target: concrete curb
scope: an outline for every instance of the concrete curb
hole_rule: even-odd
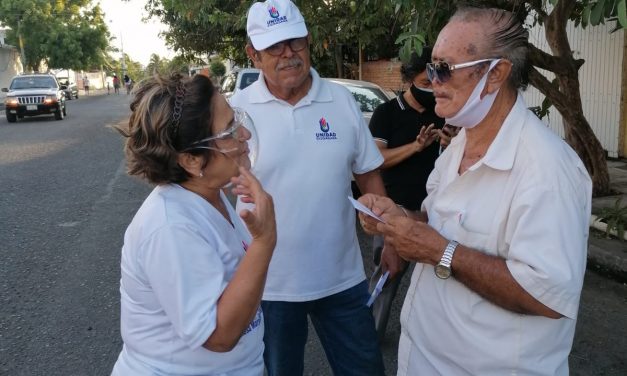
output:
[[[591,264],[595,264],[605,269],[609,272],[624,279],[627,279],[627,255],[622,255],[615,251],[604,249],[593,243],[589,243],[588,248],[588,259]]]

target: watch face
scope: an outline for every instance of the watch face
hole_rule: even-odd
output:
[[[437,277],[441,278],[442,279],[447,279],[449,278],[451,274],[451,270],[450,268],[440,264],[436,265],[434,270]]]

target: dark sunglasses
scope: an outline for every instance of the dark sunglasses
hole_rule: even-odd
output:
[[[441,61],[433,63],[427,63],[426,70],[428,79],[432,82],[437,79],[440,83],[444,83],[450,80],[453,71],[459,69],[465,68],[481,64],[482,63],[491,62],[498,59],[493,58],[489,59],[484,59],[457,64],[451,65],[444,61]]]
[[[308,41],[307,37],[302,37],[300,38],[295,38],[282,41],[274,44],[266,48],[264,51],[273,56],[277,56],[282,55],[284,51],[286,46],[289,45],[290,49],[294,52],[300,51],[304,49],[308,46]]]

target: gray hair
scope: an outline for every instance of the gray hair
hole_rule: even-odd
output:
[[[487,38],[483,46],[483,51],[478,52],[488,57],[499,57],[504,58],[512,63],[512,69],[508,81],[509,85],[515,89],[520,89],[524,90],[528,85],[528,40],[529,34],[516,14],[502,9],[490,8],[462,7],[451,17],[450,21],[476,22],[487,26],[485,30]]]

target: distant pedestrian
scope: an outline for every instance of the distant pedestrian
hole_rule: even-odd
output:
[[[90,82],[87,76],[86,75],[83,79],[84,90],[86,95],[89,95],[90,86]]]
[[[120,85],[120,81],[119,77],[115,74],[113,76],[113,82],[114,92],[119,95],[120,91],[119,93]]]
[[[129,95],[131,91],[132,85],[132,81],[130,77],[129,76],[125,74],[124,77],[124,83],[126,90],[127,95]]]

